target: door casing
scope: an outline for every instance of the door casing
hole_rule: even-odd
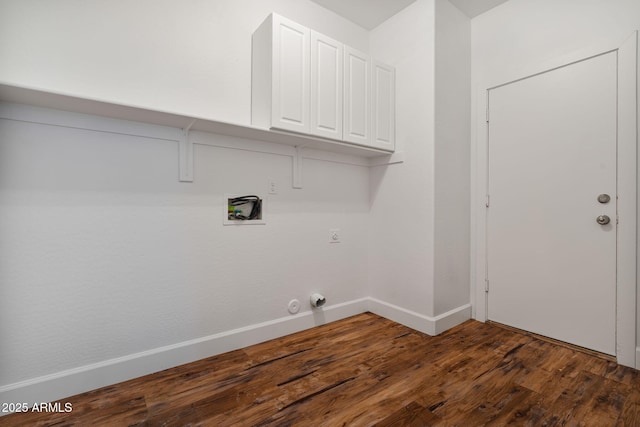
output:
[[[618,60],[618,152],[617,156],[618,204],[618,220],[616,298],[616,356],[619,364],[636,368],[640,366],[640,360],[636,361],[636,321],[637,298],[636,285],[637,281],[636,268],[639,264],[636,233],[638,220],[637,198],[638,180],[637,167],[640,162],[638,149],[638,89],[640,82],[637,59],[639,55],[638,31],[636,31],[621,45],[612,49],[596,51],[571,61],[561,62],[529,74],[517,76],[494,85],[484,85],[478,97],[477,137],[475,151],[475,190],[472,194],[472,238],[475,243],[472,248],[471,297],[473,318],[482,321],[487,321],[487,294],[485,290],[487,263],[486,209],[488,162],[488,128],[485,115],[488,105],[488,91],[495,87],[510,83],[609,52],[616,52]]]

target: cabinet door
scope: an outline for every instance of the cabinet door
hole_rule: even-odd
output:
[[[312,31],[311,36],[311,78],[310,133],[315,135],[342,140],[343,102],[343,45],[333,39]]]
[[[372,102],[372,146],[393,151],[395,147],[395,69],[392,67],[374,60],[372,62],[372,86],[371,90]]]
[[[370,102],[369,98],[370,88],[369,77],[370,79],[370,61],[369,56],[346,46],[344,48],[344,118],[343,139],[346,141],[366,145],[370,145]]]
[[[309,73],[310,53],[310,30],[294,22],[273,13],[272,92],[271,127],[298,132],[309,133],[309,109],[310,101],[309,97],[310,77]]]

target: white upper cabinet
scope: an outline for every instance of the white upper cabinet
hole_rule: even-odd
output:
[[[254,33],[252,41],[252,121],[254,125],[305,133],[309,133],[310,81],[310,29],[273,13]]]
[[[394,151],[395,109],[395,73],[393,68],[382,64],[365,54],[276,14],[271,14],[252,35],[252,125],[266,129],[276,129],[311,135],[388,151]]]
[[[371,105],[372,107],[372,145],[378,148],[393,150],[395,149],[395,69],[376,60],[372,60],[372,70],[371,77],[372,91],[371,89],[372,99]]]
[[[370,119],[371,115],[370,104],[370,60],[369,56],[345,45],[344,55],[344,140],[350,142],[365,145],[370,145]]]
[[[342,74],[343,66],[343,44],[312,30],[311,35],[311,97],[310,116],[311,124],[310,133],[316,135],[334,139],[341,140],[343,135],[343,78]]]

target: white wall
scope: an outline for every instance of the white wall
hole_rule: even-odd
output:
[[[109,0],[0,0],[0,83],[249,125],[250,107],[251,33],[272,10],[396,66],[397,92],[397,149],[404,153],[405,163],[367,168],[361,160],[339,155],[326,156],[308,151],[303,161],[304,189],[292,190],[292,157],[274,146],[264,152],[251,151],[257,142],[195,132],[195,183],[178,183],[176,130],[141,126],[154,136],[132,136],[118,130],[131,124],[28,108],[30,121],[0,119],[0,394],[17,402],[24,396],[42,400],[64,396],[233,348],[367,309],[385,314],[404,314],[409,325],[436,333],[466,318],[465,282],[451,268],[464,250],[464,171],[457,173],[467,158],[462,144],[466,127],[450,129],[465,112],[464,85],[464,57],[467,23],[447,1],[439,12],[446,25],[436,42],[436,0],[419,0],[370,33],[307,0],[232,0],[177,2],[172,0],[113,1]],[[267,196],[267,225],[222,227],[223,193],[267,193],[267,179],[276,180],[279,194]],[[307,303],[310,292],[319,290],[329,298],[327,310],[312,315]],[[438,78],[447,86],[461,85],[452,103],[433,87]],[[292,297],[303,301],[303,313],[290,317],[285,307]],[[341,244],[328,244],[328,229],[341,228]],[[453,199],[441,193],[442,207],[435,209],[437,191],[459,191]],[[464,308],[451,318],[438,316],[457,305]],[[48,394],[36,394],[44,383],[50,384]],[[367,295],[376,299],[371,305],[361,303]],[[437,76],[434,60],[444,60]],[[448,59],[448,47],[461,50]],[[113,130],[92,129],[93,122]],[[290,318],[307,320],[291,326]],[[435,226],[441,229],[436,246]],[[436,103],[444,104],[436,117]]]
[[[304,189],[292,189],[292,157],[195,144],[194,183],[178,183],[178,145],[173,141],[90,130],[95,118],[53,113],[59,126],[0,119],[0,392],[7,391],[91,367],[189,343],[261,323],[293,318],[287,311],[288,300],[298,298],[303,304],[300,316],[310,313],[308,297],[315,290],[326,295],[328,309],[366,296],[369,201],[369,168],[353,164],[347,156],[332,155],[338,162],[304,158]],[[364,51],[368,50],[368,32],[308,1],[169,1],[0,1],[0,82],[163,110],[248,124],[250,108],[251,33],[270,12],[275,11]],[[267,193],[267,179],[275,179],[279,194],[267,196],[267,225],[223,227],[223,193]],[[61,397],[127,377],[123,374],[80,384],[40,399]],[[221,136],[192,134],[192,138],[225,145],[244,145],[252,143]],[[342,243],[329,245],[329,228],[341,228]],[[168,366],[160,364],[131,371],[133,375]],[[205,356],[195,352],[168,363]],[[313,324],[328,320],[330,316],[316,315]],[[69,120],[89,130],[63,126]],[[51,112],[34,110],[34,116],[49,117]],[[213,347],[207,355],[223,351],[228,347]]]
[[[636,0],[564,0],[560,1],[548,0],[509,0],[509,1],[477,17],[472,20],[472,56],[473,82],[476,87],[481,84],[499,84],[511,79],[536,71],[542,70],[559,62],[573,60],[584,52],[589,52],[600,47],[604,49],[620,44],[634,31],[640,26],[640,3]]]
[[[251,34],[270,12],[276,12],[363,51],[368,51],[368,35],[367,31],[308,0],[190,0],[186,2],[171,0],[64,0],[52,2],[45,0],[0,0],[0,82],[42,89],[199,117],[244,124],[250,124]]]
[[[0,296],[0,386],[6,385],[268,321],[288,317],[287,302],[294,297],[302,302],[302,313],[311,311],[307,299],[316,290],[327,296],[329,306],[364,297],[367,275],[368,168],[304,158],[304,190],[291,189],[291,157],[195,145],[195,183],[187,184],[177,182],[177,144],[167,141],[7,120],[0,123]],[[267,196],[267,225],[223,227],[223,193],[266,193],[268,177],[276,181],[279,194]],[[329,228],[341,228],[342,243],[328,244]],[[198,138],[226,138],[220,136],[194,135]]]
[[[476,176],[475,160],[483,154],[475,151],[477,138],[483,130],[481,123],[485,112],[483,91],[490,87],[538,72],[591,55],[619,47],[634,31],[640,29],[640,3],[636,0],[536,0],[511,0],[472,20],[472,166],[472,185],[484,181],[480,175]],[[479,187],[472,188],[472,221],[476,216],[477,209],[484,209]],[[475,234],[482,228],[478,224],[472,223],[472,247],[476,247]],[[472,283],[478,283],[474,273],[472,272]]]
[[[403,164],[377,167],[371,169],[370,266],[370,292],[373,297],[426,316],[434,316],[433,276],[434,272],[434,226],[434,125],[434,21],[435,17],[434,0],[418,0],[376,28],[371,33],[371,54],[396,67],[396,150],[404,152],[406,160]]]
[[[406,160],[403,164],[372,168],[371,175],[370,289],[372,297],[403,308],[420,316],[435,317],[454,311],[456,319],[449,326],[466,319],[469,314],[469,139],[470,19],[445,0],[419,0],[371,31],[371,53],[396,67],[396,150],[404,152]],[[419,320],[414,326],[420,328]]]
[[[435,247],[434,296],[435,314],[439,315],[469,303],[470,243],[469,239],[470,161],[470,70],[471,20],[447,0],[437,0],[435,4],[435,44],[436,48],[435,65],[435,193],[434,243]]]

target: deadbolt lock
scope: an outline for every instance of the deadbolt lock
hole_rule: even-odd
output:
[[[598,224],[603,225],[609,224],[610,222],[610,217],[606,215],[599,215],[596,220]]]
[[[604,204],[608,203],[611,199],[611,197],[607,194],[600,194],[597,198],[598,202]]]

